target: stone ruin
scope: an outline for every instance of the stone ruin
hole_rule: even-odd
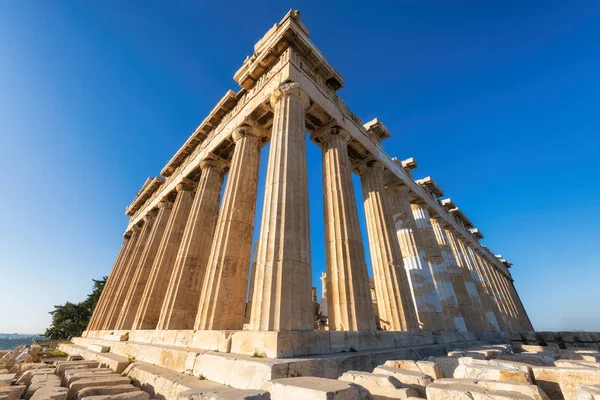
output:
[[[478,342],[459,341],[446,345],[425,345],[408,347],[403,358],[390,358],[389,354],[374,352],[352,355],[339,355],[328,360],[321,357],[277,361],[264,358],[230,357],[211,352],[196,355],[193,372],[183,373],[173,364],[169,367],[161,367],[158,360],[141,361],[132,356],[125,358],[108,352],[109,348],[100,344],[84,346],[64,343],[59,346],[74,353],[58,359],[41,361],[35,347],[6,352],[0,360],[0,400],[79,400],[220,399],[224,400],[247,399],[327,399],[336,400],[359,399],[369,400],[412,399],[446,400],[453,399],[476,400],[600,400],[600,333],[542,332],[511,333],[512,341],[502,344],[482,344]],[[585,340],[586,348],[561,346],[560,342],[579,344],[577,340]],[[154,355],[162,358],[177,357],[176,353],[162,353]]]
[[[259,41],[234,77],[241,90],[228,91],[156,177],[148,178],[126,211],[129,221],[120,252],[85,333],[58,347],[73,359],[33,372],[20,368],[10,380],[25,387],[24,396],[58,399],[90,398],[227,399],[340,399],[449,398],[592,399],[599,391],[598,343],[595,335],[535,332],[513,283],[510,262],[480,244],[483,235],[444,192],[431,177],[414,179],[416,160],[390,158],[380,143],[392,134],[378,118],[363,124],[336,93],[345,83],[314,44],[297,11],[291,11]],[[306,131],[313,143],[322,149],[326,270],[322,277],[324,298],[318,303],[312,286],[306,146]],[[258,190],[258,170],[262,145],[270,145],[260,236],[253,253],[252,236]],[[359,175],[361,180],[373,277],[368,275],[351,173]]]

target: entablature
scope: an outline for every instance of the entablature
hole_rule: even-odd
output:
[[[164,182],[165,178],[159,176],[154,178],[148,178],[142,188],[138,193],[133,201],[130,205],[126,207],[126,211],[125,214],[130,217],[134,215],[137,210],[151,197]]]

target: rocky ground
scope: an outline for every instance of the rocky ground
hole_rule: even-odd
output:
[[[261,390],[246,391],[236,390],[189,390],[175,394],[172,399],[228,399],[319,399],[344,400],[348,399],[471,400],[600,400],[600,353],[597,348],[569,345],[572,336],[566,336],[559,341],[547,339],[543,342],[536,333],[532,336],[517,334],[512,337],[512,344],[492,345],[453,350],[443,357],[431,357],[421,360],[390,360],[370,371],[348,371],[337,379],[298,376],[268,381]],[[73,400],[110,400],[114,399],[149,400],[150,395],[139,387],[145,388],[144,383],[131,376],[138,363],[134,362],[121,375],[95,361],[81,360],[80,356],[45,358],[39,347],[32,346],[7,353],[0,361],[0,400],[32,399]],[[196,379],[200,381],[205,378],[187,376],[186,379]],[[154,398],[165,399],[161,395],[153,394]]]

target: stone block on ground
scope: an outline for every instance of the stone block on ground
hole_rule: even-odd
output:
[[[373,371],[374,374],[380,374],[393,376],[406,386],[415,389],[420,396],[424,396],[426,387],[433,382],[432,378],[421,372],[402,369],[382,365],[377,367]]]
[[[77,354],[69,354],[67,357],[67,361],[76,361],[83,360],[83,357],[81,355]]]
[[[87,397],[97,396],[104,395],[116,395],[124,393],[140,391],[139,388],[130,384],[121,384],[123,385],[107,386],[102,386],[88,387],[80,390],[76,398],[78,400],[82,400],[82,398]]]
[[[105,376],[92,377],[81,379],[74,382],[70,385],[67,397],[70,400],[75,398],[80,390],[88,387],[101,386],[112,386],[126,384],[130,383],[129,378],[118,376],[113,376],[109,375]]]
[[[577,368],[600,368],[600,363],[591,361],[577,360],[557,360],[553,363],[556,367]]]
[[[131,392],[116,394],[100,395],[94,396],[82,397],[82,400],[149,400],[149,394],[143,391],[135,391]]]
[[[269,381],[264,384],[263,389],[269,392],[271,400],[315,400],[319,399],[328,400],[344,400],[348,399],[367,400],[373,398],[367,390],[357,385],[343,381],[323,378],[309,377],[296,377],[290,378],[277,379]]]
[[[120,376],[110,369],[108,368],[98,368],[100,369],[78,370],[70,370],[66,372],[64,377],[62,380],[62,386],[69,387],[71,383],[81,379],[90,378],[98,376],[104,376],[108,375],[113,376]]]
[[[592,368],[574,368],[552,367],[539,367],[533,366],[532,369],[534,377],[536,383],[552,400],[557,399],[574,400],[577,398],[576,387],[580,385],[595,385],[600,384],[600,369]]]
[[[21,398],[24,393],[26,389],[26,385],[14,385],[12,386],[4,386],[0,387],[0,394],[7,394],[9,400],[17,400]]]
[[[510,354],[499,355],[496,359],[523,363],[531,365],[546,366],[550,366],[554,365],[555,357],[547,355],[537,354],[525,354]]]
[[[575,342],[575,339],[573,333],[569,332],[558,332],[558,336],[562,342],[563,341],[565,343],[571,343]]]
[[[359,371],[347,371],[338,379],[344,381],[353,383],[362,386],[370,392],[374,400],[401,399],[405,399],[409,397],[417,397],[418,393],[414,389],[405,387],[398,379],[391,375],[376,374]]]
[[[29,385],[30,384],[33,377],[39,375],[54,375],[55,369],[51,368],[38,368],[36,369],[30,369],[26,371],[17,379],[16,383],[19,384]]]
[[[63,387],[50,387],[46,386],[48,387],[43,387],[37,390],[33,395],[30,400],[66,400],[68,389]]]
[[[110,346],[108,346],[100,344],[92,344],[87,346],[89,350],[100,353],[108,353],[110,350]]]
[[[83,360],[79,361],[61,361],[56,363],[56,374],[62,378],[64,374],[67,369],[78,368],[97,368],[99,364],[97,361],[91,360]]]
[[[244,390],[232,388],[221,389],[221,388],[217,390],[203,390],[193,389],[182,392],[177,396],[176,400],[270,400],[271,398],[269,392],[262,390],[256,390],[252,389]]]
[[[444,378],[453,378],[455,369],[459,366],[459,358],[455,357],[430,357],[429,360],[435,362],[440,369]]]
[[[36,391],[41,388],[46,387],[61,387],[60,380],[57,376],[53,375],[35,375],[31,380],[31,382],[27,388],[23,398],[27,399],[31,398]]]
[[[446,379],[442,379],[428,386],[426,395],[428,400],[516,400],[532,400],[531,397],[515,392],[509,392],[497,390],[489,390],[484,387],[475,384],[471,382],[462,382],[462,380]]]
[[[15,378],[16,374],[12,373],[7,373],[9,374],[1,374],[0,377],[0,386],[9,386]]]
[[[577,400],[600,400],[600,385],[579,385],[576,389]]]
[[[51,368],[53,369],[54,367],[44,363],[22,363],[21,365],[20,363],[18,374],[17,372],[17,377],[19,377],[26,372],[30,370],[39,369],[46,369]]]
[[[489,366],[498,367],[510,370],[518,370],[523,372],[527,375],[526,379],[528,383],[533,383],[531,366],[527,364],[512,361],[500,360],[496,359],[490,360],[479,360],[466,357],[459,359],[459,365],[478,365],[484,367]]]
[[[387,360],[384,365],[391,367],[421,372],[429,376],[433,379],[438,379],[443,378],[443,374],[441,369],[435,362],[431,361],[424,361],[402,360]]]
[[[530,383],[531,378],[527,372],[514,368],[503,367],[494,365],[460,364],[454,372],[454,378],[460,378],[483,379],[501,381],[508,381],[526,383]]]

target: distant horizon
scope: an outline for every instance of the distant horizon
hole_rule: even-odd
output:
[[[597,203],[600,196],[600,120],[596,114],[600,106],[600,4],[577,0],[567,3],[551,0],[540,7],[538,2],[465,1],[459,4],[444,2],[369,2],[369,8],[342,2],[297,1],[295,5],[317,48],[345,80],[339,96],[364,122],[378,117],[392,133],[381,145],[388,155],[399,159],[416,158],[415,179],[431,176],[485,236],[481,243],[511,262],[515,286],[535,329],[542,331],[600,331],[600,282]],[[6,194],[0,197],[0,269],[4,283],[0,319],[0,331],[44,331],[50,324],[53,305],[83,301],[92,290],[93,280],[108,275],[117,256],[128,220],[123,212],[148,177],[157,175],[228,89],[240,90],[232,78],[257,41],[290,10],[288,5],[171,2],[149,1],[142,7],[135,3],[91,1],[82,2],[2,2],[0,8],[0,162]],[[320,274],[325,270],[321,149],[307,141],[313,285],[321,298]],[[259,238],[268,145],[262,149],[253,242]],[[360,179],[353,177],[366,263],[371,268]]]

